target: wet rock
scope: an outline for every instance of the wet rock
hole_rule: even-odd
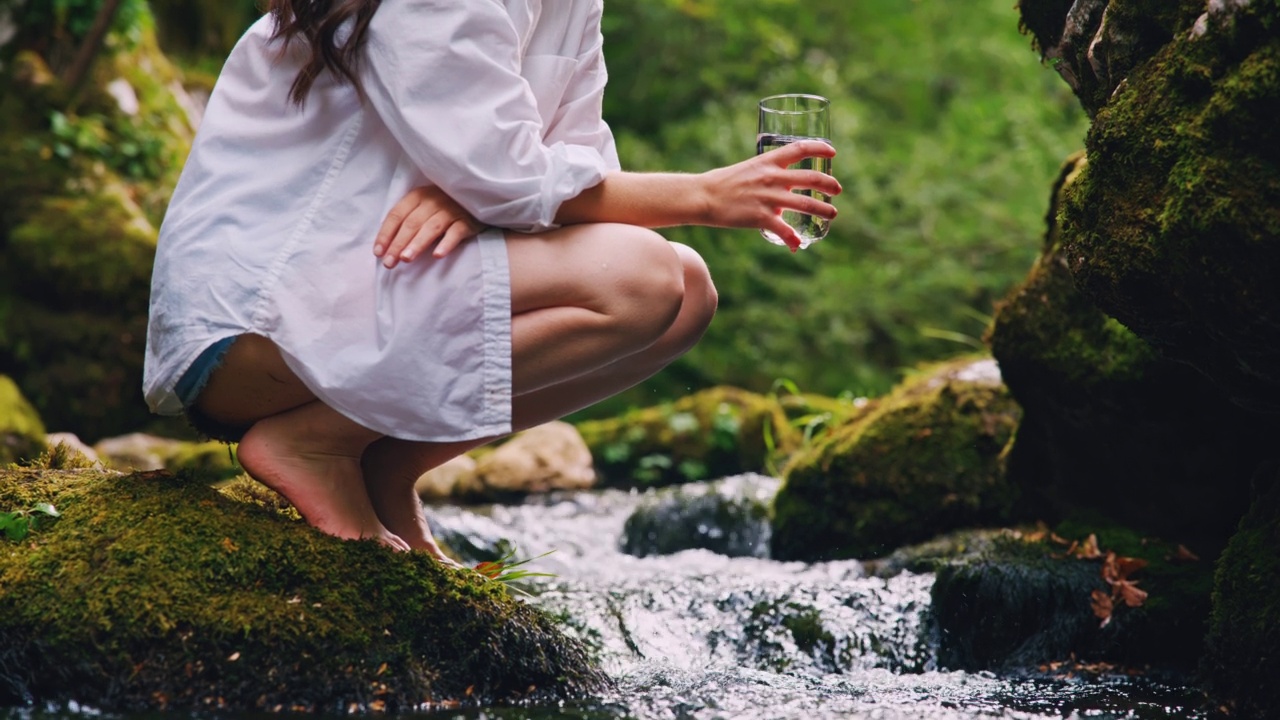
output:
[[[1026,280],[998,304],[988,339],[1008,387],[1025,413],[1008,456],[1009,480],[1019,488],[1019,516],[1053,522],[1086,509],[1157,536],[1173,538],[1211,556],[1221,548],[1248,506],[1248,480],[1255,466],[1272,451],[1269,439],[1277,430],[1275,419],[1249,412],[1230,402],[1217,387],[1195,370],[1168,357],[1102,310],[1076,285],[1057,219],[1062,198],[1071,193],[1087,169],[1083,153],[1068,159],[1052,194],[1042,254]]]
[[[632,411],[615,418],[582,422],[578,426],[592,453],[601,481],[608,486],[635,487],[657,486],[725,477],[752,472],[768,472],[773,462],[798,448],[802,434],[792,426],[791,417],[804,414],[804,398],[792,398],[787,406],[779,399],[729,387],[707,389],[671,403]]]
[[[1085,662],[1106,662],[1190,669],[1201,656],[1212,578],[1212,563],[1186,555],[1177,545],[1114,526],[1067,522],[1055,529],[1058,535],[1081,543],[1094,534],[1101,553],[1143,560],[1148,564],[1128,577],[1148,596],[1140,607],[1130,607],[1118,598],[1106,623],[1095,612],[1094,592],[1111,599],[1114,588],[1102,578],[1103,557],[1086,559],[1068,553],[1068,546],[1027,536],[1005,535],[978,556],[959,559],[939,568],[932,593],[932,615],[939,631],[938,662],[942,667],[968,670],[1022,668],[1073,658]]]
[[[771,533],[770,505],[781,481],[760,475],[742,475],[711,483],[691,484],[652,492],[626,521],[621,541],[622,552],[639,557],[670,554],[689,549],[704,549],[731,557],[768,557]]]
[[[323,534],[264,505],[239,501],[200,482],[162,473],[117,473],[0,469],[0,507],[27,507],[52,502],[63,517],[1,552],[0,556],[0,705],[77,703],[110,712],[150,710],[303,711],[330,714],[415,711],[426,703],[571,698],[602,689],[609,681],[590,665],[581,645],[564,637],[550,617],[509,595],[504,585],[440,565],[424,553],[398,553],[370,541],[345,541]]]
[[[574,425],[563,422],[553,422],[525,430],[477,460],[474,473],[463,479],[456,491],[469,498],[485,497],[489,498],[547,492],[553,490],[578,490],[592,487],[596,479],[590,452]]]
[[[1208,649],[1202,670],[1214,695],[1232,708],[1236,716],[1266,718],[1280,716],[1280,686],[1275,681],[1280,675],[1280,479],[1276,467],[1272,465],[1259,475],[1259,486],[1272,485],[1255,502],[1219,561],[1214,594],[1214,608],[1207,641]]]
[[[877,558],[863,563],[868,575],[885,578],[894,577],[904,572],[919,573],[933,573],[956,562],[974,559],[988,554],[1004,539],[1022,537],[1022,532],[1012,529],[967,529],[941,535],[925,542],[899,548],[883,558]]]
[[[12,379],[0,374],[0,466],[26,459],[33,459],[46,449],[44,426],[35,408],[28,402]]]
[[[794,458],[784,471],[785,483],[775,501],[773,555],[780,559],[874,558],[908,543],[923,541],[941,532],[964,527],[999,525],[1009,521],[1016,493],[1005,477],[1003,454],[1016,428],[1021,412],[1000,380],[999,370],[990,358],[968,358],[926,369],[852,420],[838,426]]]

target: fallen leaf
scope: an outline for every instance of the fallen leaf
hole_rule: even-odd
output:
[[[1175,561],[1184,562],[1196,562],[1200,560],[1198,556],[1187,548],[1185,545],[1179,544],[1170,559]]]
[[[1144,603],[1148,596],[1147,592],[1138,588],[1133,581],[1123,580],[1119,580],[1114,584],[1113,589],[1115,596],[1122,600],[1129,607],[1134,608],[1139,607]]]
[[[1096,559],[1103,556],[1099,548],[1096,534],[1090,534],[1084,541],[1074,548],[1074,555],[1082,559]]]
[[[1114,607],[1111,595],[1100,589],[1094,589],[1091,594],[1091,605],[1094,615],[1103,621],[1102,627],[1105,627],[1110,621]]]

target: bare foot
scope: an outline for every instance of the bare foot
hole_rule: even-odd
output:
[[[309,524],[325,533],[347,539],[375,539],[396,550],[410,550],[409,545],[383,525],[373,508],[362,477],[359,454],[368,441],[350,443],[339,433],[334,437],[335,423],[323,413],[335,413],[318,402],[264,419],[252,426],[239,445],[239,460],[249,475],[281,494],[290,501]]]
[[[390,438],[385,438],[368,447],[362,462],[364,478],[368,496],[377,516],[388,529],[405,540],[411,548],[427,552],[445,565],[456,567],[463,567],[444,554],[432,535],[423,505],[414,488],[417,477],[421,474],[417,469],[421,455],[411,443]]]

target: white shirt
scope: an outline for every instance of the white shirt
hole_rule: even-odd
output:
[[[309,51],[297,45],[282,57],[269,15],[255,24],[237,44],[222,71],[161,229],[153,280],[144,387],[149,406],[163,415],[182,412],[173,387],[200,352],[219,339],[247,333],[265,335],[280,347],[287,363],[321,400],[372,430],[411,440],[454,441],[510,432],[510,295],[504,234],[490,230],[439,261],[426,256],[387,271],[372,254],[372,241],[388,210],[413,187],[435,183],[483,223],[527,233],[550,229],[559,206],[618,166],[612,135],[600,115],[606,75],[599,27],[603,0],[558,0],[544,10],[540,0],[385,0],[372,18],[359,68],[366,96],[324,73],[300,109],[290,103],[287,92]]]

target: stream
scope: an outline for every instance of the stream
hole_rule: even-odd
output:
[[[506,542],[515,545],[518,558],[535,558],[527,568],[555,576],[524,581],[531,601],[561,619],[566,631],[585,641],[617,686],[615,693],[585,703],[554,708],[485,708],[432,715],[455,718],[807,718],[822,717],[959,719],[964,718],[1214,718],[1200,707],[1204,699],[1187,678],[1073,672],[1067,664],[1050,673],[1036,668],[1005,674],[947,671],[936,667],[933,630],[928,619],[932,575],[904,573],[890,578],[870,577],[858,560],[808,564],[767,560],[767,547],[750,548],[752,557],[728,557],[700,549],[640,558],[620,551],[626,519],[646,500],[643,492],[606,490],[540,496],[515,505],[429,507],[436,535],[473,562],[493,556]],[[776,481],[758,475],[730,479],[762,497],[776,490]],[[724,529],[703,526],[697,530],[712,537]]]

